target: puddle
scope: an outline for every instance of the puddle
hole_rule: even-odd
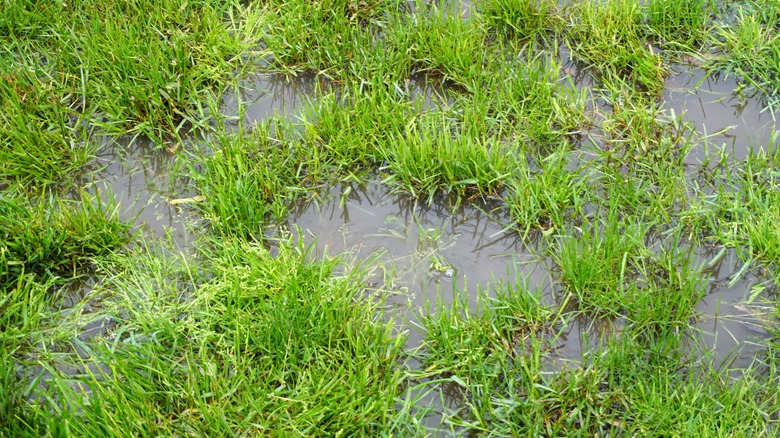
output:
[[[411,323],[420,309],[435,306],[437,299],[451,305],[455,290],[468,290],[474,306],[478,287],[494,283],[499,279],[507,279],[507,273],[528,278],[530,284],[542,287],[549,282],[546,266],[536,261],[532,242],[527,246],[516,233],[504,231],[502,225],[491,218],[490,206],[471,204],[454,208],[445,196],[438,197],[429,205],[404,196],[393,195],[387,187],[373,183],[362,186],[350,183],[343,183],[323,191],[314,199],[301,204],[291,216],[288,227],[298,226],[308,239],[315,238],[319,251],[334,254],[348,253],[362,259],[379,253],[378,265],[386,274],[376,278],[378,289],[391,291],[386,302],[397,311],[394,315]],[[416,347],[422,340],[422,335],[415,330],[410,330],[410,347]]]
[[[502,228],[508,219],[497,205],[469,203],[455,207],[447,196],[437,196],[428,204],[394,192],[380,184],[340,183],[322,190],[313,197],[298,204],[288,218],[287,229],[299,229],[306,241],[315,241],[318,252],[358,260],[373,259],[376,267],[367,287],[385,294],[385,303],[402,330],[409,333],[407,349],[419,348],[425,336],[415,322],[423,310],[434,309],[437,301],[449,306],[458,292],[466,290],[473,307],[479,288],[488,288],[500,280],[511,282],[524,277],[530,292],[541,291],[546,304],[555,307],[560,304],[556,298],[551,260],[537,255],[541,244],[539,237],[524,240],[516,233]],[[711,261],[706,296],[695,308],[701,316],[696,329],[683,335],[714,354],[715,365],[737,371],[748,367],[762,350],[759,342],[769,336],[761,324],[771,318],[764,307],[744,304],[754,290],[760,290],[766,279],[751,270],[736,282],[730,278],[741,266],[735,250],[717,255],[701,249],[698,260]],[[123,219],[131,219],[146,232],[159,236],[170,235],[179,249],[189,248],[193,238],[186,224],[190,214],[168,200],[196,195],[172,186],[171,173],[177,154],[156,150],[144,140],[107,146],[100,160],[108,166],[99,175],[103,189],[110,190],[121,205]],[[707,133],[710,144],[733,148],[733,160],[743,160],[750,150],[767,143],[777,124],[763,109],[758,97],[740,101],[732,94],[736,81],[705,78],[702,70],[691,67],[669,77],[663,99],[665,108],[689,119],[702,134]],[[306,99],[323,86],[315,75],[303,75],[290,79],[277,75],[260,75],[244,83],[240,96],[229,93],[223,100],[221,108],[236,128],[240,122],[248,126],[278,114],[289,119],[299,112]],[[585,353],[622,330],[625,322],[581,316],[568,320],[555,339],[546,358],[547,372],[580,363]],[[432,431],[442,426],[443,412],[454,412],[461,408],[465,397],[457,384],[439,386],[422,399],[435,409],[426,420]],[[407,83],[412,99],[424,99],[427,106],[448,104],[446,86],[416,74]],[[565,59],[563,75],[570,75],[576,87],[590,87],[590,80],[574,62]],[[83,328],[78,338],[83,340],[111,329],[111,321],[98,320]],[[688,158],[693,166],[703,159],[703,146],[697,146]],[[238,110],[238,98],[246,105],[244,112]]]
[[[771,337],[764,327],[775,320],[774,311],[764,300],[775,295],[777,291],[770,278],[760,275],[761,268],[756,268],[748,271],[737,280],[732,277],[744,266],[734,249],[726,251],[723,256],[709,255],[704,258],[716,260],[706,271],[710,276],[707,294],[697,305],[696,310],[702,315],[698,322],[701,338],[707,348],[715,351],[714,363],[716,367],[727,366],[737,372],[750,366],[762,348],[759,341],[765,340]]]
[[[314,199],[300,204],[289,220],[288,227],[300,227],[305,239],[315,242],[320,253],[346,254],[362,260],[379,253],[378,265],[390,275],[384,277],[389,283],[373,285],[378,289],[396,292],[387,297],[388,304],[399,309],[403,320],[413,321],[415,314],[440,300],[451,305],[454,290],[468,290],[473,306],[477,289],[500,281],[514,281],[515,275],[526,278],[530,292],[542,291],[548,305],[556,305],[551,280],[554,276],[551,260],[538,261],[539,242],[532,239],[525,243],[516,232],[505,231],[501,225],[507,218],[490,211],[490,206],[467,205],[453,209],[447,199],[439,197],[430,205],[392,194],[387,187],[373,183],[362,186],[351,183],[343,183],[323,191]],[[745,340],[764,338],[768,335],[761,327],[760,309],[743,304],[755,290],[757,296],[766,296],[764,286],[768,279],[760,276],[757,269],[749,271],[739,280],[732,281],[732,276],[743,266],[733,249],[721,254],[700,250],[695,262],[710,265],[705,272],[709,279],[706,296],[696,308],[701,315],[699,328],[712,335],[705,348],[726,357]],[[585,317],[574,320],[558,340],[554,355],[557,359],[576,360],[582,358],[582,341],[620,331],[620,321],[604,322]],[[422,339],[414,329],[410,347],[416,347]],[[747,366],[750,362],[741,362],[734,365]]]
[[[238,92],[230,89],[223,98],[220,107],[221,114],[230,121],[229,126],[236,129],[242,122],[244,126],[249,127],[261,121],[277,115],[292,120],[304,106],[308,97],[313,95],[318,89],[326,90],[328,86],[325,78],[312,73],[303,73],[294,77],[278,74],[259,74],[241,81]],[[238,120],[241,106],[243,109],[242,120]]]
[[[372,278],[372,287],[393,292],[387,298],[391,314],[410,335],[407,348],[416,348],[422,343],[424,335],[414,323],[416,316],[440,300],[448,305],[452,303],[454,288],[468,290],[473,305],[478,287],[496,283],[498,279],[513,281],[515,273],[526,278],[530,292],[542,291],[545,302],[556,308],[551,261],[539,262],[535,253],[540,242],[531,240],[524,243],[516,233],[503,230],[500,222],[506,217],[491,218],[489,206],[468,205],[453,209],[447,199],[439,197],[429,205],[390,193],[388,188],[378,184],[361,185],[344,183],[322,191],[315,199],[300,204],[289,220],[288,227],[297,226],[309,242],[316,240],[317,251],[364,259],[379,253],[378,266],[389,275]],[[681,333],[684,349],[700,348],[713,352],[714,366],[728,368],[735,377],[752,363],[762,349],[760,342],[770,336],[761,327],[762,321],[772,320],[766,308],[743,304],[755,288],[767,281],[752,270],[736,282],[730,278],[742,266],[734,250],[719,254],[701,250],[693,263],[709,263],[707,293],[695,309],[701,316],[695,329]],[[581,315],[567,321],[550,346],[545,367],[548,373],[579,364],[586,353],[624,329],[625,321],[600,319]],[[428,429],[435,430],[442,426],[443,413],[461,410],[464,397],[458,385],[440,385],[423,397],[423,403],[433,407],[434,412],[426,418]],[[421,365],[413,361],[408,364],[413,368]]]
[[[773,130],[780,129],[778,121],[773,119],[771,112],[765,109],[760,95],[740,99],[734,92],[738,85],[734,77],[724,78],[713,75],[707,77],[702,69],[693,67],[677,66],[678,73],[669,76],[663,96],[664,107],[668,112],[672,110],[679,116],[683,114],[693,124],[700,137],[707,137],[707,143],[719,149],[724,148],[730,153],[732,161],[743,161],[751,151],[758,151],[761,146],[765,147],[770,143]],[[700,143],[686,158],[686,164],[696,165],[704,161],[705,147]]]
[[[171,174],[177,155],[166,150],[155,150],[150,141],[145,139],[127,140],[120,139],[114,144],[107,145],[97,160],[106,167],[96,177],[94,187],[102,193],[110,193],[114,195],[115,202],[119,203],[122,220],[131,221],[143,232],[160,237],[165,237],[169,234],[178,249],[185,250],[192,244],[193,236],[186,225],[192,218],[183,208],[168,202],[174,199],[190,197],[196,195],[172,185]]]

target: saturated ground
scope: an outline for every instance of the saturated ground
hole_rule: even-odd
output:
[[[494,436],[776,436],[780,409],[780,330],[775,328],[780,250],[780,145],[776,135],[737,160],[728,146],[712,144],[682,116],[664,108],[661,98],[670,69],[687,62],[713,76],[737,77],[736,99],[758,96],[771,114],[780,94],[780,4],[775,0],[724,1],[638,0],[481,0],[467,5],[385,0],[270,0],[265,2],[159,0],[44,2],[12,0],[0,9],[0,436],[431,436],[463,434]],[[373,271],[393,272],[374,259],[322,255],[281,227],[294,204],[324,186],[341,181],[376,181],[425,202],[447,192],[456,205],[491,200],[509,219],[505,225],[523,239],[539,238],[539,258],[553,260],[554,287],[552,303],[521,278],[502,279],[475,291],[454,291],[454,304],[415,309],[424,341],[410,350],[403,325],[386,314],[380,293],[366,286]],[[149,139],[160,154],[175,154],[170,197],[191,204],[195,242],[186,252],[138,230],[99,183],[101,150],[118,141]],[[753,270],[767,279],[750,293],[751,304],[772,310],[763,327],[768,333],[752,366],[739,372],[714,365],[713,354],[696,341],[697,304],[706,294],[708,278],[697,249],[735,250],[743,263],[733,280]],[[224,115],[221,99],[230,89],[238,96],[243,78],[266,74],[316,74],[318,88],[297,118],[272,117],[252,125],[243,123],[244,103],[238,102],[238,117]],[[550,345],[567,321],[580,317],[620,322],[621,330],[583,349],[582,359],[561,368],[550,366]],[[464,401],[455,409],[445,408],[431,395],[455,384]],[[423,76],[443,93],[432,99],[413,89],[411,78]],[[89,335],[84,327],[109,327]]]

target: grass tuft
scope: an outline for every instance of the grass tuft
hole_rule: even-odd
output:
[[[591,0],[580,4],[576,11],[578,20],[572,24],[572,35],[573,41],[570,45],[573,56],[585,62],[604,79],[621,78],[640,90],[654,96],[659,96],[663,90],[666,71],[658,55],[654,54],[646,42],[641,24],[642,15],[638,2],[631,0]]]
[[[11,286],[29,273],[43,280],[52,279],[61,282],[76,278],[84,274],[84,269],[88,268],[93,258],[107,255],[120,248],[131,240],[131,225],[120,220],[118,206],[103,205],[101,196],[94,196],[84,192],[78,201],[59,200],[51,198],[31,202],[23,198],[7,193],[0,200],[0,258],[0,285]]]
[[[476,3],[479,11],[479,17],[485,27],[492,30],[515,37],[522,41],[532,41],[538,37],[562,27],[563,20],[557,6],[558,2],[551,0],[483,0]]]

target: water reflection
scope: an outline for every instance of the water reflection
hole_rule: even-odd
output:
[[[684,114],[689,121],[693,123],[699,135],[701,144],[694,148],[686,159],[686,163],[694,165],[703,161],[705,156],[705,142],[717,148],[724,148],[730,153],[732,161],[740,161],[745,159],[751,151],[756,151],[770,143],[772,133],[780,127],[770,111],[766,109],[761,95],[740,97],[733,91],[739,87],[734,77],[724,78],[717,75],[706,75],[704,70],[689,66],[677,66],[677,72],[668,78],[662,100],[667,111],[674,110],[677,115]]]

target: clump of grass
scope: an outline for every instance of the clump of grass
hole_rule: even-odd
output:
[[[306,144],[310,154],[319,150],[323,161],[340,173],[353,172],[360,168],[367,168],[381,162],[383,158],[380,152],[381,146],[391,143],[395,133],[403,131],[410,120],[414,119],[421,109],[418,102],[411,102],[407,93],[385,87],[380,81],[376,80],[372,84],[354,85],[322,96],[317,102],[313,102],[304,112],[302,141]]]
[[[36,2],[32,0],[21,0],[12,2],[5,2],[2,9],[0,9],[0,38],[6,41],[16,41],[34,38],[39,36],[41,30],[55,20],[60,11],[60,5],[56,4],[44,4]]]
[[[740,256],[746,264],[740,275],[753,260],[758,261],[771,268],[771,273],[780,261],[779,235],[774,225],[780,217],[780,197],[778,193],[780,183],[775,170],[780,160],[778,137],[775,133],[769,145],[750,152],[745,161],[725,169],[714,195],[709,196],[708,202],[712,203],[714,211],[711,227],[713,236],[719,243],[731,247],[736,247]]]
[[[454,412],[446,414],[444,419],[451,427],[477,431],[490,431],[501,421],[500,409],[494,410],[504,398],[522,394],[541,382],[542,358],[552,335],[551,326],[555,313],[543,304],[540,294],[530,293],[521,277],[507,282],[499,282],[492,290],[496,295],[489,298],[487,290],[477,291],[476,306],[468,304],[472,299],[464,292],[456,292],[452,304],[437,303],[435,311],[427,310],[421,317],[421,326],[426,335],[421,348],[420,357],[426,369],[417,371],[412,375],[429,379],[425,385],[435,388],[442,384],[453,386],[463,401],[461,407]]]
[[[227,0],[212,0],[193,4],[178,0],[148,0],[141,2],[99,2],[87,1],[43,6],[20,1],[3,10],[7,17],[0,24],[7,29],[10,59],[30,59],[29,66],[35,66],[39,79],[45,70],[49,75],[35,88],[47,88],[54,84],[61,95],[49,103],[72,107],[74,111],[83,112],[85,119],[80,123],[98,125],[103,132],[116,135],[143,134],[159,140],[193,126],[206,127],[206,104],[249,58],[248,53],[258,37],[259,12]],[[10,101],[30,98],[25,87],[12,82],[10,88],[19,95]],[[56,126],[58,119],[54,118],[41,125]],[[3,24],[14,18],[22,19],[22,23]]]
[[[559,249],[554,258],[560,270],[560,278],[567,289],[576,297],[581,309],[606,315],[619,316],[627,302],[626,289],[637,279],[637,267],[641,265],[641,259],[649,254],[644,242],[644,238],[647,232],[646,225],[634,222],[621,222],[615,212],[611,212],[603,224],[596,222],[584,225],[578,235],[561,236]]]
[[[519,141],[528,149],[541,149],[550,150],[580,130],[585,121],[584,111],[586,96],[559,80],[561,69],[560,62],[550,56],[528,55],[510,59],[501,57],[493,58],[488,63],[484,82],[467,94],[456,95],[454,107],[463,123],[464,129],[474,135],[486,131],[492,131],[501,137]]]
[[[529,402],[522,403],[516,398],[501,399],[503,430],[536,435],[567,436],[617,435],[621,434],[638,435],[651,434],[672,435],[692,433],[698,436],[719,436],[724,433],[731,434],[759,435],[771,428],[771,420],[757,409],[772,409],[776,401],[763,399],[752,391],[757,387],[750,381],[729,382],[727,377],[715,371],[708,371],[700,374],[669,372],[684,365],[687,360],[675,351],[679,348],[679,335],[671,331],[650,342],[636,340],[628,333],[589,355],[582,367],[559,372],[528,396]]]
[[[52,279],[67,281],[83,274],[93,258],[109,254],[129,242],[131,225],[120,220],[117,205],[104,205],[102,197],[82,193],[78,201],[59,200],[51,198],[31,202],[8,193],[0,199],[0,258],[0,285],[11,286],[26,274],[32,274],[45,281]]]
[[[4,343],[0,343],[5,348],[0,355],[0,385],[3,389],[0,393],[0,423],[3,429],[2,436],[31,436],[36,435],[41,436],[45,434],[45,429],[36,412],[28,406],[27,398],[30,394],[29,388],[34,385],[27,382],[17,374],[16,364],[10,358],[5,349],[9,346]]]
[[[626,211],[635,214],[639,212],[667,223],[675,220],[675,214],[684,210],[689,200],[689,184],[685,168],[686,157],[695,146],[691,125],[684,118],[664,109],[655,101],[621,87],[627,85],[621,81],[608,82],[611,91],[606,93],[605,100],[612,105],[612,112],[606,115],[602,123],[604,138],[592,144],[596,150],[600,185],[605,194],[623,200],[616,204]]]
[[[711,2],[704,0],[652,0],[645,5],[647,24],[652,34],[657,37],[662,47],[667,50],[693,52],[700,48],[704,43],[708,33],[708,23],[711,12]]]
[[[91,129],[83,127],[90,119],[89,114],[81,115],[70,108],[70,89],[61,83],[57,77],[37,64],[33,56],[25,55],[15,56],[7,52],[0,57],[0,185],[16,183],[32,191],[47,186],[57,185],[65,187],[78,175],[83,174],[85,168],[95,157],[98,147],[97,143],[90,138]]]
[[[655,96],[659,96],[663,89],[666,72],[658,56],[654,54],[645,42],[644,35],[641,25],[642,14],[638,3],[633,0],[590,0],[579,5],[572,17],[578,17],[578,21],[572,24],[572,33],[573,41],[569,43],[573,56],[584,61],[604,78],[618,77],[622,78],[641,90]]]
[[[702,287],[704,280],[700,267],[694,265],[693,255],[679,228],[670,231],[665,238],[665,242],[656,253],[646,246],[650,224],[633,217],[618,218],[617,210],[611,209],[603,223],[596,222],[584,225],[578,235],[567,235],[560,238],[560,246],[553,258],[561,271],[561,280],[567,291],[575,297],[580,310],[606,317],[623,317],[636,330],[660,331],[672,329],[685,330],[694,318],[696,304],[703,296]],[[624,203],[625,199],[611,198],[609,204]]]
[[[751,220],[744,222],[744,231],[746,235],[749,249],[751,254],[760,259],[769,265],[777,266],[780,261],[780,233],[775,225],[780,218],[780,204],[776,199],[766,203],[758,201],[757,206],[763,209]]]
[[[301,189],[295,189],[305,182],[311,163],[316,163],[316,159],[306,155],[298,144],[277,138],[272,135],[272,121],[255,126],[252,132],[233,135],[222,133],[215,138],[216,149],[213,154],[198,159],[200,166],[191,172],[205,200],[198,208],[215,230],[224,235],[250,237],[261,239],[267,224],[274,220],[280,221],[286,217],[288,204]]]
[[[291,73],[309,70],[340,80],[354,79],[368,81],[378,78],[388,83],[400,79],[400,75],[408,71],[408,62],[403,51],[399,52],[379,38],[379,29],[388,26],[399,4],[393,0],[356,1],[352,0],[330,0],[314,1],[286,0],[269,2],[270,9],[276,18],[266,21],[266,33],[263,39],[267,46],[270,69]]]
[[[3,354],[9,357],[26,349],[29,345],[33,345],[48,324],[55,322],[56,318],[51,311],[56,300],[49,291],[56,284],[53,279],[40,280],[35,274],[20,273],[13,281],[6,280],[3,284],[4,293],[0,300],[0,344],[3,348]],[[0,261],[7,263],[1,256]]]
[[[751,1],[738,9],[735,26],[721,26],[715,46],[721,52],[707,64],[708,70],[723,72],[726,76],[734,74],[745,82],[738,93],[759,91],[767,96],[769,106],[774,107],[780,92],[780,46],[780,36],[777,32],[776,21],[767,23],[762,20],[768,17],[780,16],[780,8],[774,1]]]
[[[524,353],[513,361],[502,362],[507,354],[492,350],[487,357],[478,359],[477,364],[468,368],[470,375],[459,374],[434,380],[435,384],[444,382],[457,384],[465,397],[461,408],[444,416],[452,432],[493,434],[499,436],[552,436],[639,435],[653,434],[672,435],[693,433],[697,436],[719,436],[725,434],[763,435],[774,429],[771,414],[778,407],[777,390],[761,390],[769,381],[750,377],[735,381],[716,371],[706,370],[699,373],[669,372],[686,366],[687,360],[680,352],[680,335],[672,330],[666,330],[650,340],[629,331],[586,354],[581,364],[550,372],[542,372],[543,357],[538,343],[525,346]],[[464,340],[470,339],[479,323],[461,323],[451,327]],[[439,317],[444,322],[450,322],[449,315]],[[485,366],[493,363],[500,364],[492,368]]]
[[[705,295],[704,288],[705,280],[701,266],[695,266],[692,248],[682,239],[678,231],[671,235],[667,236],[659,252],[644,260],[637,268],[640,274],[639,281],[628,286],[624,300],[627,319],[637,331],[646,330],[656,333],[685,331],[696,318],[696,305]]]
[[[437,303],[435,311],[429,310],[421,316],[421,326],[426,335],[422,348],[422,360],[427,367],[423,373],[430,375],[453,375],[465,382],[480,382],[487,375],[501,373],[501,368],[512,364],[514,356],[520,363],[528,359],[531,363],[540,353],[541,341],[554,316],[554,312],[543,304],[541,296],[530,292],[522,278],[518,277],[508,282],[500,281],[491,289],[495,296],[490,297],[485,289],[476,293],[476,308],[469,304],[471,299],[466,292],[456,292],[452,304]]]
[[[351,436],[413,433],[415,423],[394,409],[405,379],[398,365],[405,337],[393,335],[393,322],[386,322],[377,311],[378,303],[363,295],[364,268],[343,265],[339,259],[313,259],[310,249],[301,243],[279,242],[273,254],[261,245],[233,239],[208,242],[202,276],[193,277],[194,269],[182,263],[168,274],[198,280],[184,301],[176,283],[157,277],[165,272],[156,265],[171,263],[151,257],[118,259],[112,265],[124,273],[110,278],[105,287],[116,295],[114,310],[121,320],[112,339],[95,339],[81,345],[102,368],[91,368],[86,374],[68,379],[56,372],[51,386],[59,393],[58,408],[44,410],[45,415],[66,423],[71,433],[82,435],[118,435],[130,430],[142,434],[237,434],[330,435],[341,433]],[[64,384],[74,380],[91,389],[87,395]],[[177,320],[159,308],[182,312]],[[146,297],[140,305],[134,303],[139,292]]]
[[[472,91],[481,86],[485,77],[485,66],[491,56],[491,49],[485,45],[486,34],[478,27],[454,14],[446,14],[436,6],[419,5],[412,17],[391,29],[388,39],[392,45],[407,47],[413,66],[418,71],[442,76],[445,81],[450,81]]]
[[[426,335],[421,347],[420,358],[425,368],[414,373],[419,377],[428,378],[426,385],[436,388],[442,385],[452,386],[462,400],[453,412],[445,411],[444,422],[455,432],[488,433],[498,431],[503,435],[513,435],[505,428],[511,421],[506,418],[512,411],[506,408],[506,402],[523,404],[526,414],[538,400],[533,397],[544,384],[544,357],[554,334],[553,324],[558,315],[544,304],[540,294],[531,293],[523,279],[516,276],[507,282],[501,281],[489,292],[485,289],[477,292],[475,305],[468,304],[474,300],[464,291],[456,292],[452,303],[448,305],[439,300],[434,311],[429,309],[421,315],[421,326]],[[520,430],[528,425],[512,423],[512,430]]]
[[[617,148],[617,152],[621,152],[621,157],[625,159],[637,158],[641,156],[649,158],[655,161],[666,161],[673,157],[669,148],[679,144],[688,129],[680,118],[675,117],[674,113],[670,116],[657,101],[632,91],[624,81],[617,78],[605,82],[606,90],[601,97],[611,106],[612,112],[606,116],[602,124],[602,128],[606,136],[603,147]],[[669,146],[662,148],[664,140],[668,140]]]
[[[180,132],[186,121],[201,126],[205,118],[203,102],[208,100],[213,91],[229,80],[241,61],[240,54],[247,52],[256,35],[257,16],[244,12],[230,1],[212,1],[193,4],[178,0],[149,0],[142,3],[110,2],[86,3],[75,12],[66,12],[63,28],[56,30],[61,50],[56,60],[61,70],[76,77],[88,78],[81,96],[85,105],[94,105],[101,114],[101,128],[119,133],[141,133],[158,138]],[[244,14],[241,21],[226,22],[225,18],[235,10]],[[143,21],[145,26],[137,26],[136,21]]]
[[[475,137],[459,134],[457,126],[436,114],[409,125],[408,131],[394,132],[390,140],[381,146],[381,153],[387,162],[385,167],[392,173],[386,180],[399,184],[415,196],[422,194],[431,199],[435,191],[443,189],[462,195],[495,193],[501,186],[511,166],[511,146],[500,143],[496,137]]]
[[[562,229],[566,223],[579,214],[587,197],[587,177],[578,171],[568,169],[571,153],[568,148],[563,147],[548,156],[540,156],[532,164],[525,159],[519,159],[516,164],[516,168],[508,178],[507,193],[504,197],[514,225],[526,235],[531,228],[539,228],[551,232],[556,229]]]
[[[553,0],[483,0],[476,3],[479,13],[479,17],[485,27],[500,34],[506,34],[522,41],[533,41],[536,37],[555,30],[563,24],[563,19],[557,6],[557,2]]]

